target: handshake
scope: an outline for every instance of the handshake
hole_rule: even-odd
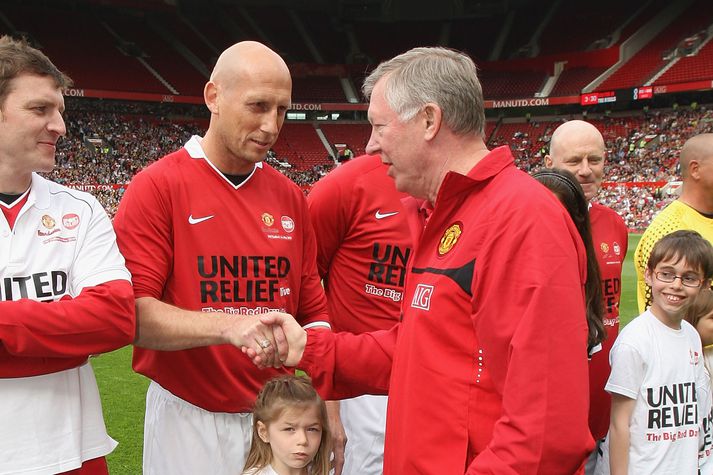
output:
[[[269,367],[296,366],[301,359],[307,340],[307,333],[290,314],[279,312],[269,312],[253,317],[244,317],[236,318],[231,326],[226,329],[226,342],[238,347],[249,357],[256,366],[262,369]]]

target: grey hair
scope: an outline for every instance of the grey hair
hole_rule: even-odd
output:
[[[417,47],[380,64],[364,81],[362,91],[366,98],[370,99],[374,87],[379,80],[387,76],[385,86],[385,98],[388,104],[398,115],[401,121],[407,121],[413,118],[426,103],[435,103],[441,108],[444,121],[454,133],[461,135],[473,133],[483,136],[485,123],[484,104],[482,88],[477,76],[477,69],[471,58],[464,53],[451,49],[439,47]]]

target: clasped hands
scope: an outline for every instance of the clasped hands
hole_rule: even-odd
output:
[[[262,369],[267,367],[296,366],[300,361],[306,342],[306,332],[295,320],[290,314],[279,312],[270,312],[252,317],[239,317],[227,338],[230,343],[241,348],[242,352],[248,356],[256,366]]]

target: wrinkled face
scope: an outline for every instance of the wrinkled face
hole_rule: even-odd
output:
[[[388,173],[395,181],[395,185],[398,190],[422,198],[426,198],[427,190],[428,163],[423,154],[420,145],[423,144],[423,135],[416,118],[402,123],[395,111],[390,108],[385,96],[385,77],[378,81],[373,89],[368,111],[369,120],[373,129],[366,150],[367,154],[380,154],[382,162],[389,165]]]
[[[713,345],[713,312],[711,312],[706,315],[700,318],[696,326],[696,329],[700,335],[703,346]]]
[[[56,145],[59,138],[67,133],[62,115],[64,110],[64,101],[61,91],[52,78],[30,74],[23,74],[10,81],[10,91],[0,109],[0,163],[8,165],[19,174],[29,174],[33,172],[50,172],[55,164]]]
[[[565,169],[573,173],[582,187],[587,200],[594,198],[598,193],[602,183],[604,171],[605,153],[604,144],[599,134],[585,132],[581,134],[571,134],[559,137],[556,145],[552,147],[551,154],[546,157],[545,163],[547,167],[553,167]]]
[[[673,258],[660,262],[653,270],[647,269],[645,273],[645,281],[651,287],[652,295],[651,312],[664,322],[681,321],[688,306],[701,289],[701,285],[694,287],[683,285],[683,281],[687,279],[702,279],[701,273],[687,264],[684,258],[675,263]],[[662,276],[670,276],[675,275],[673,282],[667,283],[660,280]],[[658,278],[655,274],[660,273]]]
[[[241,165],[244,172],[249,172],[255,163],[262,161],[277,139],[291,101],[291,80],[289,74],[270,74],[266,71],[257,70],[248,74],[241,74],[239,78],[233,78],[221,82],[218,86],[217,113],[211,126],[215,127],[220,141],[236,165]]]
[[[307,473],[298,471],[304,468],[313,460],[319,449],[321,442],[323,429],[320,420],[319,408],[316,404],[303,408],[296,407],[285,409],[278,419],[266,425],[258,421],[258,434],[263,441],[270,444],[273,457],[271,464],[278,473]]]

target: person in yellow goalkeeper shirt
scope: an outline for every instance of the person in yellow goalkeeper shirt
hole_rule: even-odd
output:
[[[637,299],[639,311],[643,312],[651,303],[651,288],[645,283],[644,274],[651,250],[656,242],[665,236],[677,230],[688,229],[697,231],[706,239],[713,244],[713,133],[704,133],[690,138],[682,147],[679,159],[683,184],[680,197],[664,208],[653,220],[644,233],[635,251],[634,260],[637,277]]]

